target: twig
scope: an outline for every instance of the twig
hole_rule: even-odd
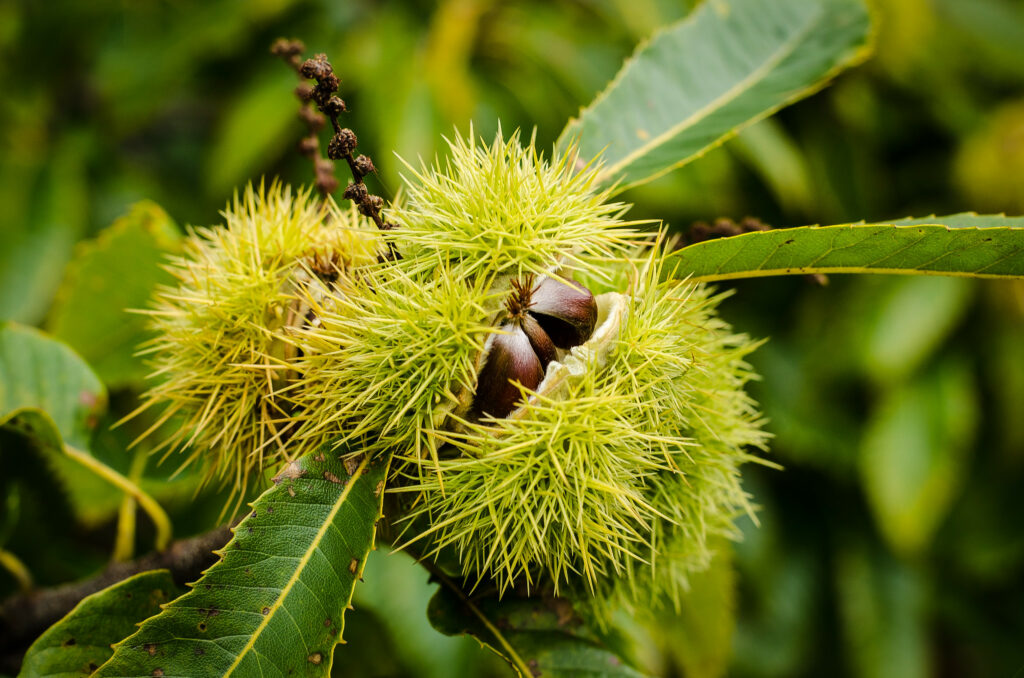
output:
[[[712,224],[702,221],[693,222],[689,230],[688,237],[684,240],[680,241],[679,246],[699,243],[711,239],[723,237],[731,237],[753,232],[772,230],[771,226],[754,217],[747,216],[739,222],[726,218],[719,218]],[[811,283],[820,286],[828,285],[828,277],[822,274],[811,274],[804,277]]]
[[[295,91],[304,104],[300,115],[309,125],[310,133],[300,144],[300,151],[313,156],[317,180],[317,187],[324,196],[337,189],[337,180],[334,176],[332,160],[345,160],[354,179],[345,189],[343,196],[356,204],[361,214],[371,219],[382,232],[397,229],[397,224],[384,221],[381,213],[384,203],[383,199],[369,192],[364,182],[364,177],[377,171],[372,161],[367,155],[353,155],[358,143],[357,137],[351,129],[341,127],[339,116],[348,110],[345,102],[337,94],[341,82],[323,53],[304,61],[299,60],[305,46],[300,41],[281,38],[271,48],[272,53],[281,57],[302,77],[316,82],[315,87],[303,82]],[[317,134],[324,124],[325,118],[330,121],[334,133],[327,146],[327,159],[320,158]],[[401,258],[393,242],[388,239],[385,259],[394,260]],[[315,103],[318,111],[313,111],[310,102]]]
[[[164,509],[148,494],[141,489],[136,483],[92,456],[66,443],[64,449],[67,456],[126,493],[133,496],[143,510],[147,513],[154,524],[156,531],[155,545],[157,550],[164,550],[170,542],[172,531],[172,524]]]
[[[20,657],[31,642],[50,626],[66,614],[83,598],[140,572],[164,568],[170,571],[176,583],[183,585],[199,578],[201,572],[218,560],[212,551],[225,545],[231,536],[229,527],[225,525],[199,536],[175,542],[165,551],[153,553],[130,562],[113,563],[101,573],[89,579],[52,588],[13,596],[0,605],[0,672],[7,671],[12,662],[20,663]]]
[[[694,244],[718,237],[729,237],[751,232],[771,230],[770,226],[753,217],[746,217],[738,223],[728,218],[719,218],[711,225],[702,221],[694,222],[690,227],[688,237],[689,244]]]
[[[316,110],[311,100],[313,88],[308,82],[302,82],[295,88],[295,93],[300,102],[299,118],[306,124],[307,134],[301,140],[298,147],[299,152],[310,159],[313,164],[315,180],[314,187],[324,200],[337,189],[339,183],[334,174],[333,162],[320,155],[318,134],[326,124],[326,117]],[[301,55],[305,48],[302,42],[297,40],[288,40],[281,38],[270,47],[273,54],[280,57],[299,74],[302,62]]]

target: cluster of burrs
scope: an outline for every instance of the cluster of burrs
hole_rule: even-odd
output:
[[[484,366],[479,374],[475,407],[480,414],[503,418],[515,409],[522,396],[522,388],[533,390],[543,381],[547,365],[557,359],[557,349],[567,350],[586,342],[594,332],[598,314],[597,305],[593,295],[587,288],[573,281],[546,277],[535,287],[533,274],[511,282],[512,290],[505,302],[505,317],[498,334],[493,335]]]

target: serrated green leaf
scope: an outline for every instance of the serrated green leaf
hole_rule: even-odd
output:
[[[119,644],[112,658],[97,671],[96,676],[297,676],[329,676],[334,647],[341,641],[345,611],[373,543],[388,465],[387,460],[349,462],[353,474],[328,446],[288,464],[275,478],[275,484],[252,504],[253,511],[234,529],[234,536],[220,558],[186,594],[167,605],[162,612],[142,623],[139,631]]]
[[[866,56],[870,23],[867,10],[861,0],[711,0],[698,7],[688,18],[659,33],[640,47],[607,88],[565,128],[557,144],[564,149],[577,142],[583,159],[589,159],[602,152],[605,181],[620,182],[626,187],[649,181],[706,153],[748,125],[818,90],[837,72]]]
[[[115,387],[140,381],[145,375],[146,368],[140,358],[133,355],[136,349],[148,336],[145,317],[125,310],[145,307],[155,285],[172,281],[172,276],[160,266],[167,253],[177,251],[181,235],[168,215],[153,202],[141,202],[134,205],[128,214],[118,219],[95,239],[77,245],[75,256],[68,266],[49,319],[48,328],[57,339],[65,342],[83,356],[108,386]]]
[[[471,639],[462,637],[456,638],[443,635],[431,626],[424,612],[437,587],[429,582],[430,574],[405,553],[378,549],[369,554],[364,582],[356,589],[354,603],[357,610],[368,610],[376,615],[382,626],[395,642],[394,652],[404,667],[415,668],[417,678],[448,678],[454,675],[472,675],[477,667],[476,659],[485,655]],[[338,648],[343,659],[349,647]]]
[[[437,590],[428,607],[428,617],[436,629],[448,635],[469,635],[500,656],[523,678],[542,676],[549,678],[643,678],[644,674],[629,666],[619,657],[601,645],[596,636],[589,632],[577,618],[568,600],[549,598],[518,598],[507,596],[500,600],[494,595],[469,596],[446,585]]]
[[[162,509],[154,500],[121,474],[89,453],[91,438],[106,409],[108,395],[97,376],[70,348],[36,330],[12,323],[0,324],[0,428],[10,429],[30,438],[60,479],[79,519],[85,523],[96,523],[108,517],[120,503],[121,493],[114,490],[111,485],[134,496],[156,524],[158,549],[170,543],[171,523]]]
[[[959,215],[902,220],[881,224],[854,224],[831,226],[810,226],[757,232],[705,241],[682,248],[670,256],[666,268],[676,276],[702,282],[781,275],[828,273],[870,273],[947,275],[992,278],[1024,278],[1024,217]]]
[[[40,636],[27,651],[19,675],[28,678],[77,678],[90,675],[113,654],[112,646],[133,632],[137,624],[160,611],[160,606],[178,595],[180,591],[167,570],[156,570],[138,574],[84,598],[69,613]]]
[[[51,421],[57,441],[61,439],[84,450],[107,404],[106,391],[97,376],[71,349],[36,330],[13,323],[0,324],[0,426],[12,425],[19,415],[33,411],[45,414]]]

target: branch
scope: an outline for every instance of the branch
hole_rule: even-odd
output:
[[[231,537],[229,526],[224,525],[202,535],[175,542],[165,551],[152,553],[130,562],[112,563],[101,573],[89,579],[60,586],[12,596],[0,605],[0,672],[4,671],[15,654],[18,662],[25,649],[44,631],[65,615],[83,598],[138,573],[155,569],[168,569],[179,586],[195,581],[203,571],[218,559],[211,551],[225,545]]]

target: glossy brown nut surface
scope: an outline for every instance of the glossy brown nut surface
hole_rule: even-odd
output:
[[[566,349],[582,344],[590,338],[596,326],[598,311],[596,302],[592,293],[585,287],[574,281],[564,282],[547,277],[533,290],[528,311],[538,322],[556,347]]]
[[[544,377],[544,368],[527,335],[517,323],[508,323],[500,327],[503,333],[494,335],[486,361],[479,375],[476,392],[475,407],[478,412],[496,417],[505,417],[515,408],[521,399],[521,392],[517,384],[534,390]]]
[[[533,316],[526,314],[521,321],[518,321],[529,340],[533,349],[540,361],[542,369],[546,369],[548,364],[557,358],[556,347],[549,336]]]

